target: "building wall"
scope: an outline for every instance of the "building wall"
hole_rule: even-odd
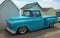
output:
[[[47,11],[42,11],[42,15],[47,15],[56,16],[56,11],[53,9],[51,9]]]
[[[52,16],[56,16],[56,11],[53,9],[51,9],[47,11],[47,14]]]
[[[8,18],[15,16],[18,16],[19,15],[19,11],[9,0],[0,10],[0,28],[5,28],[6,26],[7,25],[5,20]]]
[[[33,9],[40,10],[42,9],[37,5],[36,5],[31,8],[29,9]]]
[[[19,16],[22,16],[23,14],[23,10],[20,9]]]
[[[46,11],[42,11],[42,15],[47,15],[47,12]]]

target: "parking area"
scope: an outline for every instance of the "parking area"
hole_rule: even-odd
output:
[[[9,34],[8,32],[4,30],[0,30],[0,38],[60,38],[60,23],[55,24],[55,27],[53,28],[48,28],[36,31],[32,32],[29,32],[23,35],[18,34],[14,35]]]

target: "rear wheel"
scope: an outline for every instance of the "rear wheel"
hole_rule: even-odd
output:
[[[53,28],[54,27],[54,23],[52,23],[54,22],[50,23],[49,27]]]
[[[25,34],[27,32],[27,28],[23,26],[19,28],[18,32],[21,34]]]

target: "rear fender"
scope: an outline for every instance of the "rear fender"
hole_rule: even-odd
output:
[[[48,17],[47,22],[48,27],[50,23],[57,23],[57,19],[55,18],[49,18]]]

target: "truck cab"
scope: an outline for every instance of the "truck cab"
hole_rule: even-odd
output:
[[[7,27],[6,28],[10,33],[15,34],[17,32],[21,33],[19,34],[24,34],[29,30],[30,31],[34,31],[45,28],[50,27],[54,27],[54,23],[55,25],[57,23],[57,19],[56,16],[42,16],[41,12],[39,11],[41,10],[25,10],[25,12],[23,12],[23,15],[18,17],[13,17],[9,18],[6,20],[7,24]]]

